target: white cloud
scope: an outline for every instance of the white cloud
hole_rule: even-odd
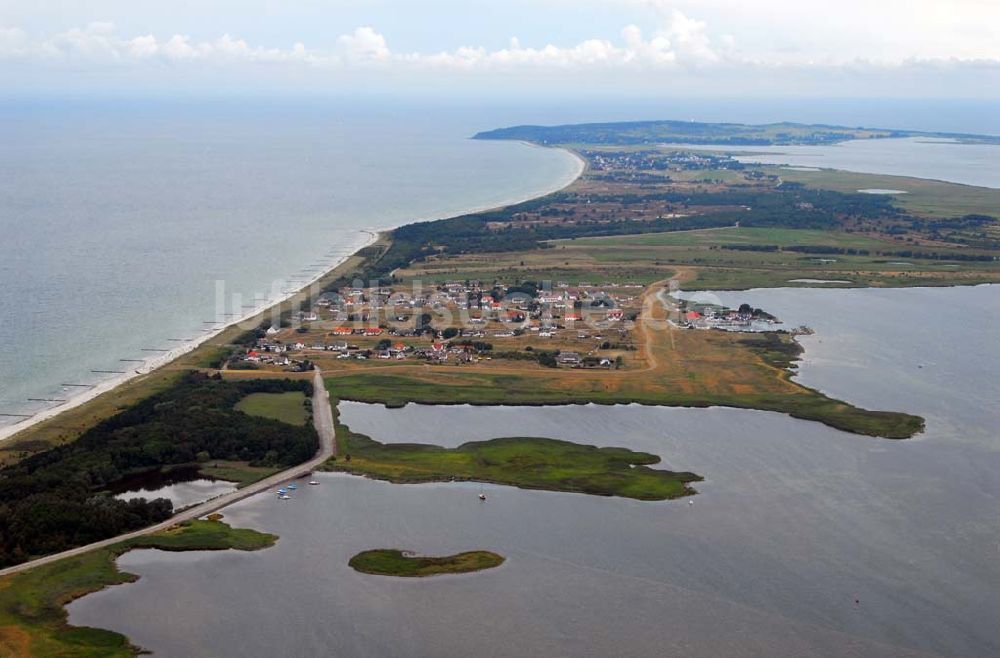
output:
[[[254,47],[244,40],[225,34],[212,41],[195,41],[186,35],[176,34],[162,41],[150,33],[125,39],[118,35],[113,24],[108,22],[93,22],[82,28],[73,28],[46,39],[31,40],[22,29],[0,28],[0,59],[38,60],[51,63],[65,62],[98,64],[113,62],[129,63],[157,59],[166,62],[206,61],[233,62],[308,62],[312,56],[300,42],[287,49]]]
[[[159,46],[154,50],[154,54],[162,55],[168,59],[178,61],[195,59],[199,57],[199,49],[192,45],[188,37],[180,35],[174,35],[161,46]]]
[[[0,57],[14,57],[21,56],[26,52],[29,45],[29,40],[27,34],[22,30],[18,28],[6,28],[0,27]]]
[[[387,61],[392,57],[384,36],[376,31],[371,27],[365,26],[355,29],[353,33],[340,36],[337,41],[339,51],[350,61]]]
[[[252,75],[262,65],[321,69],[321,76],[332,71],[372,71],[414,80],[457,73],[489,80],[492,74],[514,74],[521,80],[571,80],[613,84],[626,79],[643,89],[668,80],[723,87],[728,83],[750,87],[775,84],[794,89],[810,76],[849,81],[861,77],[883,80],[892,75],[915,81],[922,71],[938,79],[953,72],[964,81],[977,73],[985,81],[996,80],[1000,67],[1000,52],[992,55],[933,57],[921,55],[900,57],[854,56],[849,48],[820,58],[792,47],[782,52],[749,48],[744,40],[758,38],[743,31],[738,38],[711,30],[711,23],[679,10],[668,0],[633,0],[651,8],[657,20],[651,29],[629,23],[614,38],[589,38],[567,43],[534,43],[513,36],[505,47],[494,49],[474,44],[441,51],[393,51],[387,38],[372,26],[363,26],[333,39],[325,48],[307,47],[302,41],[281,48],[256,45],[229,33],[207,41],[183,34],[162,35],[146,34],[122,36],[110,22],[96,22],[49,36],[30,35],[21,29],[0,27],[0,60],[55,67],[68,63],[77,68],[168,66],[181,70],[193,64],[241,67]],[[722,0],[706,0],[706,7],[714,6]]]
[[[559,46],[551,44],[536,48],[523,46],[517,37],[511,38],[508,48],[488,52],[484,47],[465,46],[452,51],[433,54],[410,53],[397,58],[409,64],[461,69],[512,70],[525,68],[562,70],[624,68],[641,69],[686,66],[694,67],[721,62],[724,58],[713,47],[706,31],[705,23],[693,20],[675,10],[664,25],[647,40],[638,26],[630,24],[621,30],[621,44],[604,39],[588,39],[571,46]]]
[[[707,35],[705,23],[691,19],[679,12],[673,12],[668,22],[647,41],[638,26],[630,25],[622,31],[623,42],[618,44],[606,39],[591,38],[569,46],[549,44],[539,47],[524,46],[517,38],[512,38],[507,48],[492,51],[480,46],[467,46],[436,53],[393,53],[384,35],[369,26],[358,27],[352,33],[338,36],[333,52],[307,49],[303,43],[297,43],[290,49],[253,47],[244,40],[225,34],[216,40],[196,42],[187,36],[176,34],[163,41],[151,34],[125,38],[117,36],[112,23],[94,22],[83,28],[74,28],[50,38],[32,41],[21,31],[15,29],[0,31],[0,57],[47,57],[51,59],[132,60],[162,59],[175,62],[212,59],[216,60],[270,62],[296,61],[322,65],[348,66],[375,62],[414,67],[453,68],[462,70],[536,68],[570,69],[594,67],[695,65],[718,62],[720,58]]]
[[[128,53],[132,56],[140,59],[155,56],[160,48],[154,35],[146,35],[136,37],[126,42],[125,47]]]
[[[121,55],[119,44],[114,35],[114,25],[108,22],[92,22],[84,28],[73,28],[40,45],[42,50],[46,52],[63,54],[69,57],[79,57],[96,59],[105,58],[118,59]]]

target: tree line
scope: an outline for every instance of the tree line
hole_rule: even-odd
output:
[[[56,552],[121,534],[169,518],[174,510],[167,499],[121,501],[107,492],[126,477],[168,466],[191,463],[206,455],[211,459],[245,461],[255,466],[288,467],[308,460],[318,449],[318,438],[312,426],[300,427],[245,414],[234,408],[237,402],[249,393],[299,391],[311,396],[311,382],[276,380],[225,381],[196,372],[186,373],[178,383],[97,424],[75,441],[29,457],[16,464],[0,469],[0,566],[15,564],[36,556]]]

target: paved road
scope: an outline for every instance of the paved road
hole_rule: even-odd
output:
[[[316,367],[314,377],[314,391],[312,407],[313,422],[320,439],[320,449],[312,459],[302,464],[273,475],[235,491],[182,511],[165,521],[155,525],[90,544],[40,558],[0,570],[0,577],[16,573],[71,557],[78,556],[93,550],[110,546],[119,542],[164,530],[180,522],[199,518],[260,492],[277,486],[291,479],[302,476],[319,466],[336,453],[333,416],[329,395],[325,388],[320,369]]]

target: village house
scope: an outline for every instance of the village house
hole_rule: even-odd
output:
[[[559,364],[570,365],[578,365],[581,361],[579,354],[575,352],[561,352],[557,355],[556,359]]]

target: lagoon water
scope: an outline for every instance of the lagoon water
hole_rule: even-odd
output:
[[[50,405],[26,402],[27,398],[65,398],[86,389],[61,384],[92,384],[106,377],[91,370],[131,370],[137,364],[119,359],[142,359],[157,353],[143,350],[178,347],[174,340],[195,337],[222,313],[241,313],[256,297],[280,294],[290,277],[311,264],[330,264],[355,251],[369,237],[361,229],[379,229],[524,199],[561,187],[574,178],[580,164],[565,152],[512,143],[472,141],[467,137],[497,121],[472,111],[422,111],[392,106],[349,109],[332,103],[152,102],[2,102],[0,108],[0,329],[6,343],[0,353],[0,413],[31,412]],[[217,308],[216,282],[224,282],[224,308]],[[0,417],[0,428],[14,419]]]
[[[179,468],[166,472],[145,473],[130,477],[118,483],[111,491],[119,498],[125,500],[136,498],[144,498],[148,500],[163,498],[170,500],[175,510],[179,510],[237,490],[236,484],[228,481],[205,478],[199,474],[197,466]]]
[[[774,413],[727,409],[676,409],[633,406],[517,408],[343,405],[341,418],[353,428],[385,441],[422,441],[451,445],[498,436],[537,435],[660,453],[666,467],[704,474],[692,506],[683,501],[655,503],[489,486],[487,503],[479,504],[476,484],[396,485],[330,474],[286,502],[264,493],[224,510],[229,522],[280,534],[277,546],[259,552],[173,553],[135,550],[118,561],[141,580],[84,597],[69,606],[71,623],[114,628],[160,656],[224,655],[591,656],[977,656],[1000,655],[996,610],[1000,609],[1000,394],[995,373],[1000,369],[1000,287],[892,290],[772,290],[721,294],[723,301],[764,307],[789,323],[813,326],[798,379],[868,408],[907,409],[928,417],[927,433],[905,442],[855,436]],[[353,553],[382,546],[439,554],[481,548],[496,550],[509,558],[501,568],[477,574],[409,580],[357,574],[346,565]]]
[[[737,156],[738,161],[789,165],[793,168],[831,168],[863,173],[886,174],[932,179],[1000,189],[1000,145],[988,144],[966,144],[948,140],[923,138],[890,139],[855,140],[833,145],[814,146],[798,145],[768,146],[733,146],[719,147],[697,146],[693,148],[734,152],[748,152],[748,156]]]

